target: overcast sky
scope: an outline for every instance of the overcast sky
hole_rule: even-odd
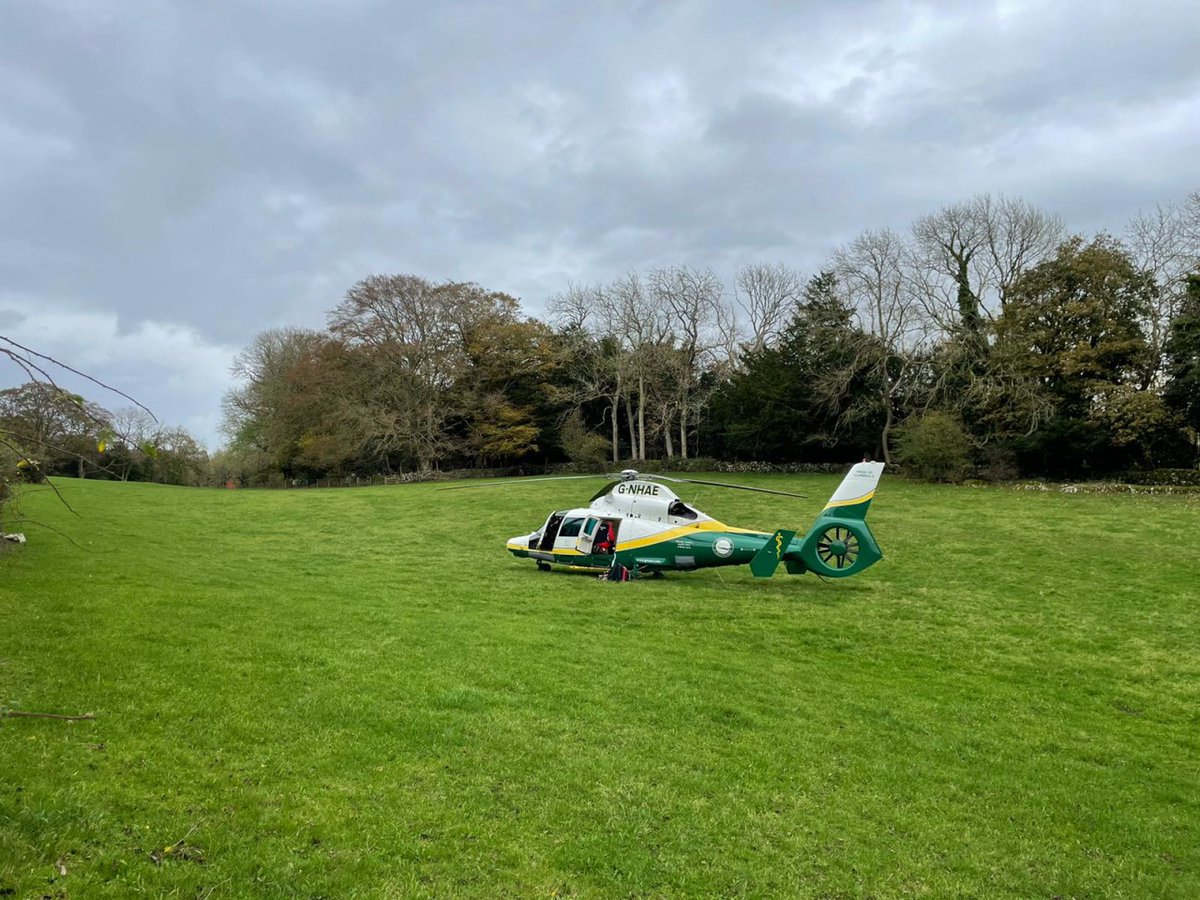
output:
[[[0,0],[0,332],[96,374],[145,402],[168,424],[183,424],[214,448],[230,358],[260,330],[280,325],[319,326],[348,287],[366,274],[399,272],[467,280],[517,295],[532,315],[570,281],[592,282],[665,263],[712,267],[726,278],[743,262],[783,261],[809,274],[840,244],[868,226],[905,228],[916,216],[985,191],[1019,196],[1063,217],[1072,230],[1122,232],[1133,213],[1200,189],[1200,20],[1194,0],[955,3],[479,2]],[[0,367],[0,388],[24,380],[18,370]],[[87,396],[113,409],[126,402],[90,389]]]

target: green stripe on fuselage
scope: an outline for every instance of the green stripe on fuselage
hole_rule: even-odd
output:
[[[631,549],[621,549],[619,543],[615,558],[624,567],[657,570],[688,570],[712,567],[748,564],[774,535],[762,532],[738,531],[694,531],[682,536],[639,545]],[[518,558],[529,558],[559,565],[606,571],[611,566],[615,557],[609,555],[530,550],[510,545],[508,549]],[[782,556],[800,552],[800,543],[793,539],[784,543]]]

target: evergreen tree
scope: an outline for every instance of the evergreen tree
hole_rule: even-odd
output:
[[[1168,380],[1164,392],[1164,399],[1168,406],[1181,416],[1194,445],[1200,450],[1200,274],[1192,274],[1187,277],[1186,290],[1180,310],[1172,322],[1170,334],[1165,346]]]
[[[791,320],[774,346],[748,350],[743,355],[741,369],[714,400],[709,423],[712,433],[706,442],[718,456],[778,461],[843,459],[863,453],[863,447],[873,445],[876,423],[845,417],[857,396],[868,394],[866,373],[855,366],[857,352],[866,336],[854,325],[852,313],[837,293],[835,276],[827,271],[811,278]]]
[[[1087,244],[1078,236],[1062,243],[1055,257],[1027,271],[1016,282],[997,325],[996,364],[1010,375],[1037,385],[1053,406],[1054,415],[1017,443],[1026,468],[1053,474],[1075,474],[1117,469],[1150,462],[1149,450],[1142,440],[1165,422],[1165,411],[1159,397],[1146,388],[1151,356],[1140,325],[1157,291],[1152,276],[1136,269],[1122,245],[1103,235]]]

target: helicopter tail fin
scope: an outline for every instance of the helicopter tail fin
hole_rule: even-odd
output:
[[[754,556],[750,562],[751,571],[755,578],[769,577],[773,575],[783,555],[786,551],[795,535],[795,531],[785,530],[778,530],[769,538],[767,542]]]
[[[819,519],[834,518],[841,519],[864,520],[885,466],[885,463],[863,462],[853,466],[845,477],[820,514]]]
[[[865,521],[866,515],[884,468],[884,463],[860,463],[853,467],[840,484],[805,537],[798,552],[788,553],[785,562],[791,575],[810,571],[828,577],[845,577],[859,573],[882,558],[882,553]]]

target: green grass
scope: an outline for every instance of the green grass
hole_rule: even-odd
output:
[[[920,487],[885,477],[869,519],[887,558],[860,577],[826,584],[811,576],[754,581],[745,569],[693,573],[621,585],[570,574],[542,574],[503,551],[503,539],[538,526],[548,510],[586,496],[590,483],[444,493],[429,485],[259,493],[60,480],[76,519],[44,491],[25,497],[24,513],[69,532],[80,546],[29,525],[30,544],[0,558],[0,707],[32,711],[97,714],[94,721],[0,718],[0,896],[308,897],[445,896],[1200,897],[1200,505],[1195,497],[1031,494],[999,489]],[[698,505],[729,523],[752,527],[806,526],[838,479],[817,476],[747,480],[810,493],[806,501],[703,489]]]

